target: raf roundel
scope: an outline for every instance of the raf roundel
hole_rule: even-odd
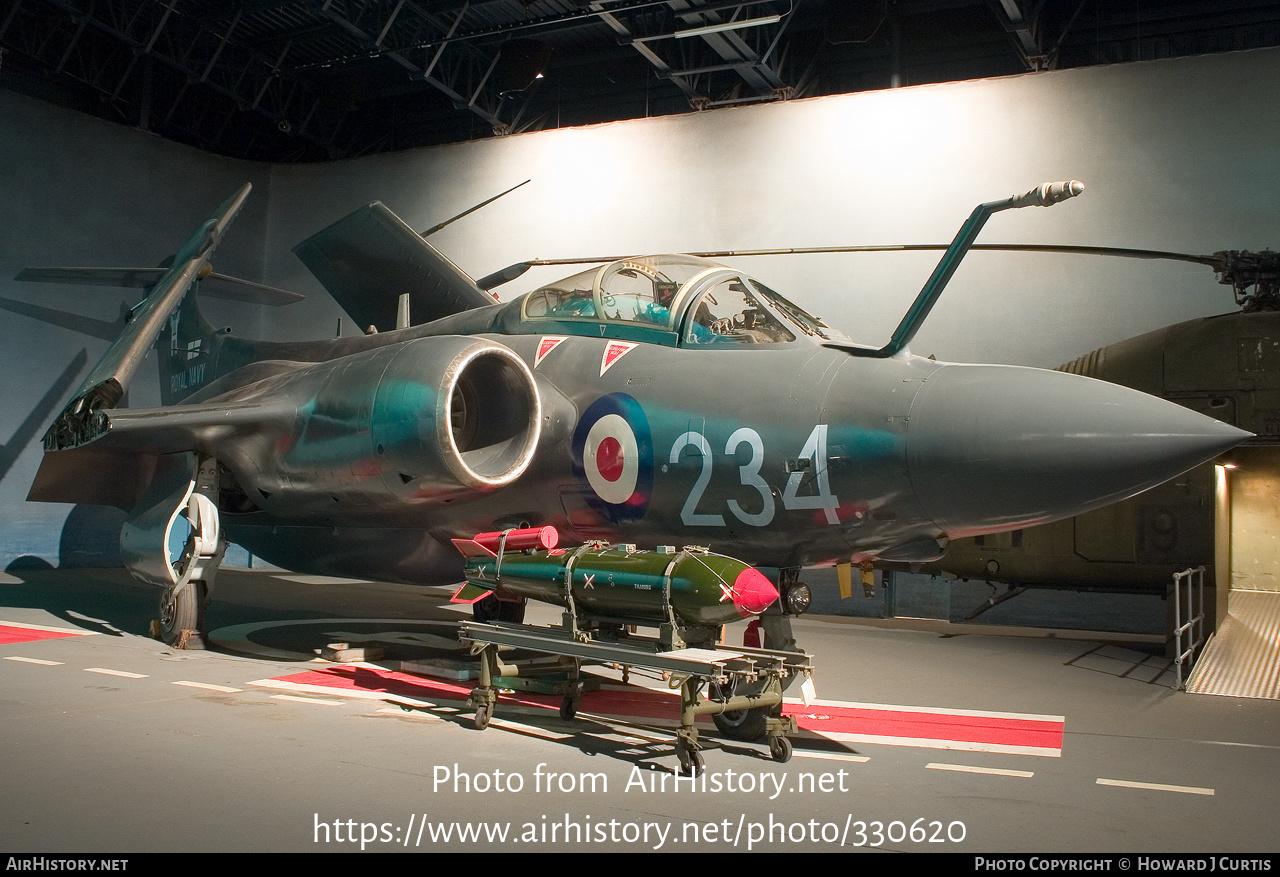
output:
[[[587,434],[583,450],[584,475],[599,498],[609,504],[625,504],[635,492],[639,472],[638,445],[634,434],[626,420],[616,414],[607,414],[596,421]]]
[[[651,493],[653,469],[652,445],[647,419],[638,402],[627,394],[615,393],[601,398],[590,406],[579,421],[574,437],[574,461],[576,473],[587,483],[587,502],[611,520],[638,519],[644,515]]]

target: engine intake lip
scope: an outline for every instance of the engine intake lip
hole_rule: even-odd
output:
[[[436,429],[440,447],[449,449],[446,460],[451,472],[463,485],[479,490],[493,490],[511,483],[526,471],[536,451],[541,433],[542,405],[532,372],[520,357],[507,347],[493,342],[477,341],[455,356],[445,373],[437,400]]]

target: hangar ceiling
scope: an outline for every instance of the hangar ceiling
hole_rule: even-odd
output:
[[[726,0],[79,0],[10,0],[0,11],[0,86],[223,155],[279,163],[319,161],[551,128],[890,87],[1274,46],[1280,43],[1280,3],[1234,0]]]

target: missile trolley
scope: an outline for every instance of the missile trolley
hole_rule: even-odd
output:
[[[473,538],[452,540],[465,558],[465,582],[452,601],[490,607],[475,613],[479,620],[462,624],[460,638],[480,660],[480,680],[470,697],[478,730],[487,727],[497,701],[496,678],[518,674],[518,668],[501,663],[499,650],[517,648],[559,656],[569,668],[569,685],[559,711],[565,720],[575,717],[584,689],[580,671],[584,663],[637,667],[669,675],[670,685],[681,690],[681,713],[676,748],[683,774],[698,774],[703,768],[696,724],[697,716],[711,715],[720,732],[733,739],[754,740],[767,736],[772,757],[782,763],[791,758],[795,719],[781,714],[784,689],[799,676],[811,687],[812,661],[803,653],[754,648],[724,648],[717,645],[721,625],[758,616],[780,597],[769,579],[748,564],[698,547],[643,549],[592,540],[578,547],[560,548],[555,528],[541,527],[480,534]],[[515,623],[527,598],[564,606],[562,626],[544,628]],[[657,628],[657,637],[636,636],[634,627]]]

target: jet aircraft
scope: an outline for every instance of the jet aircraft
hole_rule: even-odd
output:
[[[44,458],[30,493],[31,500],[112,504],[129,511],[120,539],[125,563],[135,576],[162,588],[159,635],[176,646],[198,643],[206,603],[227,538],[274,564],[297,571],[424,584],[461,581],[463,560],[449,540],[507,528],[554,526],[568,542],[602,538],[649,547],[694,543],[774,572],[783,608],[801,610],[797,571],[806,566],[938,559],[952,538],[1003,532],[1064,518],[1137,494],[1229,449],[1249,434],[1163,400],[1078,375],[1012,366],[943,363],[910,354],[908,344],[989,216],[1007,208],[1051,205],[1083,190],[1076,182],[1051,184],[975,209],[886,346],[861,346],[745,272],[693,255],[616,258],[502,304],[487,291],[507,275],[474,281],[376,201],[312,236],[294,250],[351,316],[396,330],[310,342],[254,341],[216,330],[202,317],[195,292],[214,283],[209,256],[249,193],[248,185],[225,203],[163,269],[29,269],[29,279],[133,282],[150,291],[46,434]],[[145,354],[159,340],[163,407],[116,408]],[[185,525],[191,532],[179,557],[167,547]],[[280,299],[279,292],[250,284],[240,293]],[[507,618],[520,617],[520,604],[506,604]]]

